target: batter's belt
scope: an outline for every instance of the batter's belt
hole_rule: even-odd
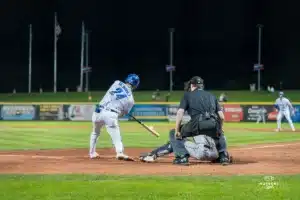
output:
[[[102,111],[100,110],[105,110],[119,114],[119,113],[121,113],[116,110],[105,107],[101,105],[96,105],[95,111],[96,113],[100,113]]]

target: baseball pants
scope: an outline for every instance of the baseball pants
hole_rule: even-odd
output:
[[[284,116],[288,122],[291,128],[292,129],[294,130],[295,129],[293,123],[291,119],[290,111],[288,110],[284,110],[286,111],[279,111],[277,115],[277,128],[280,129],[281,129],[281,121],[283,117]]]
[[[101,110],[101,112],[99,113],[94,112],[92,118],[93,127],[92,132],[90,138],[90,148],[89,152],[91,156],[96,150],[96,144],[102,128],[105,126],[112,140],[112,142],[115,148],[116,153],[123,153],[124,149],[120,132],[120,129],[118,121],[118,114],[110,111],[105,110]]]
[[[257,120],[256,124],[257,123],[260,123],[261,120],[264,124],[266,120],[265,119],[265,115],[263,114],[259,114]]]
[[[218,152],[220,153],[223,152],[227,152],[227,144],[226,137],[223,132],[223,130],[219,137],[217,141],[216,139],[216,143],[218,144],[216,144]]]

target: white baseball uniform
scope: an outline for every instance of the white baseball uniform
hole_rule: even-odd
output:
[[[123,154],[124,149],[120,132],[120,126],[119,128],[118,118],[129,113],[132,108],[134,104],[134,100],[131,88],[126,84],[122,82],[117,80],[111,86],[103,98],[96,107],[96,109],[92,116],[93,128],[90,139],[90,156],[95,153],[97,140],[100,134],[101,129],[105,125],[108,133],[110,135],[117,154]]]
[[[173,134],[169,136],[172,137],[168,143],[161,146],[153,150],[148,156],[144,157],[142,155],[142,160],[149,162],[153,162],[156,158],[153,157],[153,155],[156,155],[157,157],[161,157],[169,154],[173,152],[174,152],[174,145],[178,145],[179,143],[183,144],[184,147],[190,156],[196,159],[204,161],[210,161],[215,160],[217,159],[219,155],[215,142],[211,137],[204,135],[200,135],[189,138],[185,138],[181,140],[178,140],[174,138],[174,131]]]
[[[261,120],[265,125],[265,120],[266,122],[265,117],[265,116],[267,112],[265,108],[263,106],[261,109],[260,107],[257,113],[257,122],[255,123],[260,123]]]
[[[187,151],[189,152],[190,156],[199,160],[207,161],[211,161],[217,159],[218,157],[218,151],[215,144],[214,140],[210,137],[205,135],[199,135],[193,137],[194,142],[186,140],[184,143],[184,145]]]
[[[284,97],[280,97],[276,99],[275,104],[278,108],[279,110],[277,116],[277,130],[280,130],[281,128],[281,122],[283,115],[286,118],[290,126],[293,131],[295,130],[293,123],[291,119],[291,110],[293,113],[293,109],[292,105],[288,99]]]

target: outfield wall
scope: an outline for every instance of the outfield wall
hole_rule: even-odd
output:
[[[71,103],[63,102],[57,103],[46,102],[42,103],[4,103],[0,104],[0,109],[1,113],[0,120],[26,121],[26,120],[49,121],[91,121],[92,114],[95,108],[94,103]],[[226,103],[221,105],[225,114],[225,118],[227,122],[255,122],[258,116],[258,112],[262,109],[264,110],[267,121],[276,121],[277,112],[276,111],[271,103],[249,102],[245,102],[241,103],[238,102],[234,103]],[[166,121],[174,122],[178,106],[178,102],[167,103],[162,102],[158,103],[137,103],[131,111],[131,114],[144,121]],[[292,118],[294,122],[300,122],[300,103],[294,104],[295,114]],[[128,116],[124,116],[119,120],[126,121],[132,120]],[[185,121],[189,120],[189,116],[185,113],[184,120]]]

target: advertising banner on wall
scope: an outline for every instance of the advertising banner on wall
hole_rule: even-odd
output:
[[[3,105],[0,105],[0,120],[48,120],[87,121],[91,121],[93,113],[95,109],[95,105],[74,104],[70,105],[66,104],[63,105],[51,104],[29,105],[15,104],[7,104]],[[225,121],[230,122],[238,122],[242,121],[247,122],[256,122],[259,114],[264,113],[267,122],[276,122],[277,112],[273,105],[250,105],[228,104],[223,104],[222,107],[225,117]],[[131,109],[131,114],[142,121],[168,121],[175,122],[177,110],[179,105],[175,104],[165,105],[167,104],[156,104],[152,105],[146,104],[137,104]],[[294,105],[295,115],[291,117],[294,122],[300,122],[300,105]],[[190,121],[190,117],[185,112],[183,119],[184,122]],[[122,121],[128,121],[130,117],[125,116],[118,119]],[[284,116],[282,122],[286,122]]]
[[[295,115],[291,117],[293,122],[300,122],[300,105],[295,105],[294,108]]]
[[[179,105],[168,105],[167,114],[168,119],[171,123],[171,121],[174,122],[176,121],[176,116]],[[186,113],[188,112],[185,112],[182,120],[184,122],[188,122],[190,120],[190,116]]]
[[[62,108],[62,118],[63,120],[72,121],[91,121],[93,113],[95,110],[96,105],[92,105],[76,104],[68,105],[64,104]],[[128,121],[128,117],[126,116],[118,118],[121,121]]]
[[[42,120],[62,120],[64,119],[63,114],[63,105],[53,104],[42,104],[40,105],[39,106],[39,119]]]
[[[2,120],[32,120],[36,119],[37,116],[36,107],[32,105],[2,105],[1,114],[1,115]]]
[[[273,105],[243,105],[244,115],[244,121],[252,122],[257,121],[259,114],[263,113],[265,115],[266,119],[266,121],[276,121],[277,113],[277,112]]]
[[[95,105],[85,105],[81,104],[75,105],[71,104],[73,105],[68,105],[68,108],[66,104],[63,110],[65,111],[64,112],[65,119],[67,119],[73,121],[91,121],[92,119],[92,115],[95,109]]]
[[[227,105],[222,105],[223,113],[224,111],[225,121],[230,122],[239,122],[243,120],[244,118],[243,109],[240,105],[236,104],[225,104]]]
[[[167,115],[167,106],[165,105],[153,105],[139,104],[134,106],[131,112],[131,115],[135,116],[136,118],[141,120],[144,121],[166,121],[168,120]]]

